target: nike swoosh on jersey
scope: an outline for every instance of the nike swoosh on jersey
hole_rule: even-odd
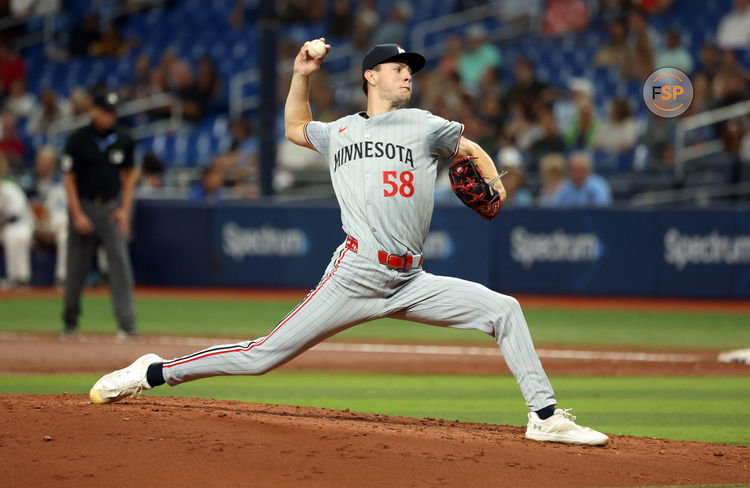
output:
[[[339,129],[339,133],[340,133],[346,130],[348,126],[344,127]]]

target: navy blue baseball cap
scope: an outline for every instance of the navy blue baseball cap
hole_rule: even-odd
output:
[[[381,44],[373,47],[365,56],[362,63],[362,77],[366,71],[384,62],[403,62],[411,68],[412,73],[415,73],[423,68],[426,64],[426,60],[421,54],[414,52],[407,52],[400,46],[396,44]]]
[[[362,63],[362,74],[363,80],[362,89],[367,95],[367,82],[364,76],[365,72],[384,62],[391,62],[398,61],[403,62],[408,65],[411,69],[412,74],[417,72],[425,66],[426,62],[425,58],[421,54],[414,52],[407,52],[400,46],[396,44],[381,44],[373,47],[365,56]]]

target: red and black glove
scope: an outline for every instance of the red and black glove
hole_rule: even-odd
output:
[[[497,216],[501,207],[501,202],[499,192],[485,180],[479,169],[474,162],[475,157],[468,156],[453,162],[449,168],[449,176],[452,188],[461,201],[485,219],[490,220]]]

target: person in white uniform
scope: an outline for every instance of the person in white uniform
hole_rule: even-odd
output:
[[[32,212],[27,198],[20,185],[4,178],[8,168],[7,160],[2,156],[0,160],[0,240],[4,251],[6,279],[3,283],[3,288],[14,288],[20,286],[28,286],[31,281],[31,252],[34,223]]]
[[[327,123],[313,121],[308,99],[310,77],[319,67],[325,55],[312,58],[304,44],[294,61],[294,72],[285,108],[286,138],[297,144],[318,152],[327,159],[333,186],[341,209],[342,227],[347,236],[335,252],[317,287],[265,337],[234,344],[215,346],[168,362],[153,354],[143,356],[127,367],[104,376],[91,388],[90,397],[94,403],[109,403],[165,383],[174,386],[191,380],[222,375],[257,375],[266,373],[334,334],[361,323],[386,316],[444,327],[481,330],[496,340],[530,410],[526,436],[535,440],[594,445],[607,444],[608,436],[576,424],[569,411],[557,409],[554,394],[534,347],[518,300],[469,281],[433,275],[422,269],[422,250],[430,225],[438,157],[473,157],[486,180],[493,180],[502,200],[506,195],[493,161],[480,146],[462,136],[463,126],[418,109],[400,109],[412,95],[412,75],[426,64],[424,57],[393,44],[377,45],[365,55],[362,67],[363,88],[368,98],[367,110]]]

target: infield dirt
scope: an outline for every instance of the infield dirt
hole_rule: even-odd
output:
[[[750,482],[750,448],[742,447],[611,435],[611,444],[602,448],[568,446],[524,440],[523,428],[372,415],[322,409],[182,398],[146,397],[109,405],[92,405],[85,395],[0,395],[0,478],[2,486],[120,486],[144,482],[150,485],[316,487],[414,486],[573,487],[687,485]],[[195,350],[195,346],[159,345],[159,337],[122,342],[106,337],[95,338],[104,347],[94,347],[83,341],[62,341],[56,337],[4,333],[0,342],[0,372],[9,373],[103,372],[122,367],[144,352],[153,351],[167,357]],[[288,369],[315,369],[506,374],[500,357],[420,357],[404,354],[383,355],[310,351],[284,366]],[[578,374],[698,374],[747,375],[747,365],[718,363],[708,355],[695,363],[650,363],[634,361],[544,361],[546,368],[557,374],[572,372]]]
[[[444,486],[563,487],[685,485],[750,482],[750,448],[620,436],[613,436],[608,446],[596,448],[532,442],[523,438],[523,428],[360,414],[347,411],[181,398],[142,398],[109,405],[92,405],[85,395],[1,395],[0,477],[4,486],[123,486],[133,484],[152,486],[188,486],[425,487]]]

